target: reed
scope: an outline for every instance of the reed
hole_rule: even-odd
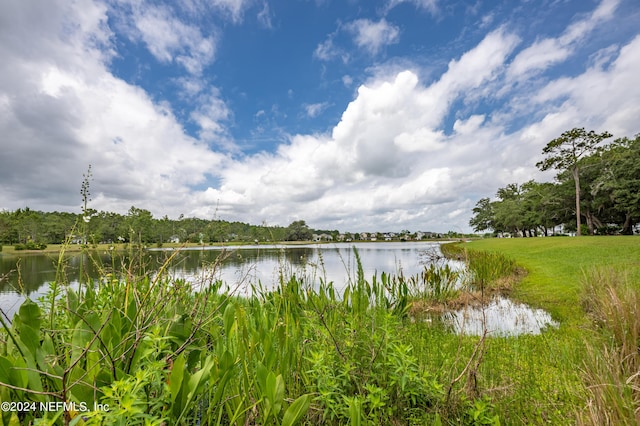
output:
[[[602,333],[604,341],[598,345],[590,343],[582,371],[589,397],[587,406],[580,418],[581,423],[594,425],[633,424],[640,424],[640,317],[637,310],[640,305],[640,288],[632,284],[626,272],[610,268],[595,268],[585,273],[583,278],[584,288],[582,302],[595,327]]]

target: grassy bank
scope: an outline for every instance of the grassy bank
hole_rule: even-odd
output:
[[[526,275],[514,290],[512,296],[529,304],[546,309],[557,319],[568,324],[581,324],[584,319],[584,311],[581,307],[580,300],[582,289],[582,281],[585,275],[595,268],[609,268],[623,270],[636,282],[640,282],[640,239],[631,236],[590,237],[585,236],[580,238],[568,237],[500,239],[479,240],[466,244],[467,249],[498,252],[514,260],[527,271]]]
[[[574,407],[574,416],[569,423],[598,425],[605,424],[638,424],[640,420],[640,351],[640,318],[637,314],[640,297],[640,240],[636,237],[611,237],[497,239],[483,240],[456,246],[456,250],[476,253],[495,253],[516,261],[517,265],[525,268],[527,272],[510,294],[521,300],[548,310],[561,322],[561,327],[543,335],[514,339],[501,346],[503,352],[496,361],[503,371],[519,371],[518,364],[511,364],[509,360],[518,353],[533,357],[528,364],[531,369],[536,365],[541,366],[539,379],[533,380],[523,379],[523,383],[547,384],[546,392],[552,395],[565,394],[564,400]],[[542,395],[533,399],[532,404],[553,409],[559,408],[558,402]],[[500,404],[498,410],[503,416],[511,410],[509,406]],[[496,383],[509,383],[506,377]],[[544,412],[539,419],[547,418]],[[485,367],[492,363],[487,359]]]

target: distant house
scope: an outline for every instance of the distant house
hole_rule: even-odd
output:
[[[333,237],[329,234],[324,233],[320,234],[314,234],[312,235],[312,239],[314,242],[325,241],[332,241],[333,239]]]
[[[82,244],[84,243],[84,239],[82,236],[76,235],[69,235],[68,237],[71,244]]]
[[[369,237],[368,233],[364,232],[363,232],[359,234],[361,240],[367,240]]]

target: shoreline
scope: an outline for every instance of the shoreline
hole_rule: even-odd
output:
[[[199,248],[206,249],[210,247],[223,247],[241,248],[244,246],[271,246],[275,245],[290,246],[317,245],[323,245],[339,243],[368,243],[372,244],[387,243],[414,243],[435,242],[442,243],[451,242],[451,239],[424,239],[412,241],[374,241],[366,240],[342,241],[285,241],[263,242],[236,242],[214,243],[200,244],[202,243],[164,243],[159,246],[155,244],[144,245],[142,249],[190,249]],[[4,245],[0,251],[0,256],[15,256],[41,254],[58,254],[62,252],[73,253],[80,253],[84,251],[113,251],[123,252],[131,249],[128,243],[120,243],[116,244],[99,244],[95,245],[67,244],[49,244],[44,250],[15,250],[14,245]]]

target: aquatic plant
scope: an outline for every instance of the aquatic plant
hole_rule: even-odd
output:
[[[441,302],[449,300],[456,296],[462,284],[462,280],[463,276],[460,271],[455,270],[447,264],[441,266],[432,263],[425,265],[421,273],[408,278],[408,282],[410,286],[410,293],[412,297]]]

